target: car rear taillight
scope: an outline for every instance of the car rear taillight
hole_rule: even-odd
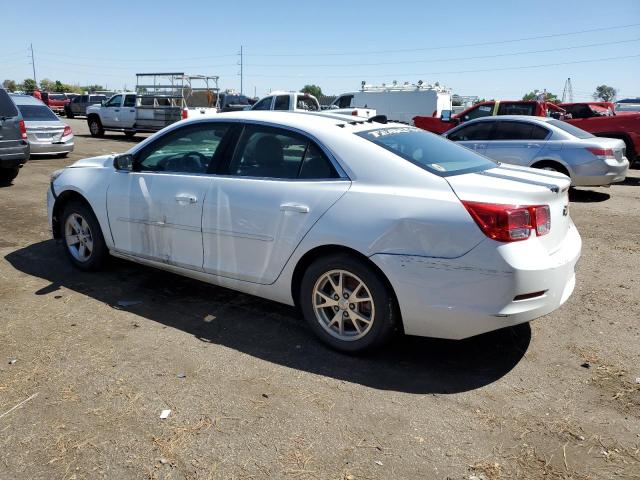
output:
[[[62,136],[64,137],[67,136],[72,135],[72,130],[70,126],[66,125],[65,126]]]
[[[20,120],[19,122],[19,126],[21,137],[21,139],[27,140],[27,135],[26,126],[24,120]]]
[[[550,209],[548,205],[530,206],[524,206],[461,201],[474,220],[486,236],[498,241],[509,242],[525,240],[530,237],[531,231],[535,229],[538,237],[549,233],[551,225]]]
[[[588,152],[589,151],[593,154],[599,157],[606,157],[610,158],[614,157],[614,153],[613,149],[607,149],[592,147],[587,147]]]
[[[188,112],[187,108],[186,108],[182,110],[181,117],[183,119],[187,119],[188,117]]]

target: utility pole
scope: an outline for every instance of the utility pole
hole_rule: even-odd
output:
[[[573,103],[573,92],[571,79],[570,77],[566,79],[565,85],[563,90],[562,99],[562,103],[564,103],[568,101],[569,103]]]
[[[37,86],[37,83],[35,67],[34,55],[33,50],[33,46],[31,42],[30,46],[32,63],[33,73],[34,82],[35,82]]]
[[[240,68],[240,94],[243,94],[243,46],[241,45],[240,51],[239,56],[240,54],[240,64],[239,62]]]

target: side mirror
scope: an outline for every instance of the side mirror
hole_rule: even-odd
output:
[[[450,122],[451,120],[452,111],[450,110],[442,110],[441,113],[440,119],[444,122]]]
[[[114,166],[116,170],[127,171],[133,171],[133,155],[125,153],[126,154],[121,154],[114,157]]]

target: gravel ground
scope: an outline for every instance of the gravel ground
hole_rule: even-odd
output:
[[[46,223],[45,196],[50,173],[83,157],[128,149],[134,142],[115,132],[100,140],[89,137],[84,120],[69,120],[76,134],[76,151],[66,159],[48,158],[30,160],[11,187],[0,190],[0,479],[263,479],[352,479],[467,478],[492,480],[509,478],[582,479],[640,478],[640,170],[632,170],[626,182],[611,188],[578,189],[572,192],[571,214],[585,242],[574,294],[561,309],[532,323],[457,342],[406,337],[376,355],[358,358],[338,354],[318,344],[292,308],[114,259],[102,273],[88,274],[72,269],[51,237]],[[159,419],[163,409],[172,409],[168,419]],[[140,302],[120,306],[120,300]]]

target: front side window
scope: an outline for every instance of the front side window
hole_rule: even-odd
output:
[[[120,106],[122,97],[122,95],[115,95],[107,102],[106,106],[109,107],[116,107]]]
[[[495,167],[496,163],[460,145],[454,143],[442,137],[414,127],[389,127],[362,132],[357,135],[369,141],[430,172],[440,176],[448,176],[490,169]]]
[[[353,95],[344,95],[338,99],[337,104],[338,108],[350,108],[352,103]]]
[[[127,107],[135,107],[136,101],[136,96],[134,95],[129,95],[125,96],[124,106]]]
[[[203,124],[191,125],[171,131],[146,147],[136,156],[136,170],[155,172],[205,173],[215,166],[212,162],[220,144],[229,127],[228,125],[215,123],[207,123]]]
[[[320,109],[319,105],[315,99],[311,97],[305,96],[297,96],[296,107],[298,110],[313,111],[319,111]]]
[[[466,121],[487,116],[491,116],[494,108],[494,102],[489,104],[479,105],[473,108],[468,111],[462,116],[462,120]]]
[[[449,140],[456,141],[484,141],[489,139],[494,123],[491,121],[482,121],[467,125],[448,135]]]
[[[270,110],[271,107],[272,97],[266,97],[255,104],[252,110]]]
[[[289,95],[280,95],[276,97],[275,101],[274,110],[289,110],[290,103],[290,99]]]
[[[229,174],[246,177],[289,179],[301,178],[308,179],[318,179],[337,178],[338,174],[321,150],[312,142],[303,136],[298,134],[277,128],[254,125],[250,125],[245,128],[240,138],[233,158],[229,167]]]

